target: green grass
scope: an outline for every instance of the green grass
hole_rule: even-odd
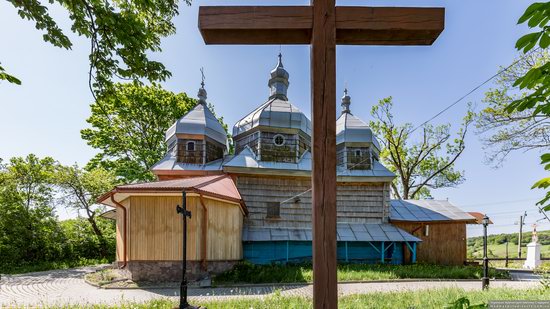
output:
[[[47,262],[43,262],[31,264],[22,264],[14,265],[0,266],[0,274],[19,274],[33,272],[52,270],[59,269],[66,269],[70,268],[86,266],[111,263],[111,261],[104,259],[88,259],[82,258],[78,260],[61,261]]]
[[[405,292],[376,293],[346,296],[339,299],[339,308],[378,308],[382,309],[409,308],[443,308],[463,297],[469,298],[471,304],[485,304],[492,300],[550,300],[550,291],[541,289],[519,290],[500,288],[491,289],[487,291],[466,291],[455,288],[439,289]],[[312,308],[311,299],[300,297],[284,297],[276,292],[273,296],[269,296],[263,299],[237,299],[221,301],[193,302],[195,306],[201,305],[210,309],[262,309],[273,308],[277,309],[290,308]],[[162,309],[174,308],[177,304],[174,300],[161,299],[145,303],[128,303],[117,305],[76,306],[56,307],[45,307],[53,309],[72,309],[81,308],[104,309],[143,309],[147,308]]]
[[[416,279],[420,278],[435,279],[480,279],[482,276],[482,268],[475,266],[443,266],[423,264],[409,265],[358,264],[340,264],[338,267],[338,281],[362,281],[404,279]],[[216,285],[243,283],[280,283],[311,282],[313,273],[311,264],[289,265],[256,265],[244,262],[239,264],[233,269],[217,276],[213,280]],[[502,271],[491,269],[490,275],[494,278],[503,279],[509,278],[508,272]]]
[[[506,255],[506,244],[488,244],[488,257],[499,257],[504,258]],[[483,254],[483,247],[478,247],[468,246],[468,256],[478,258],[482,258]],[[517,258],[518,254],[517,253],[517,245],[509,244],[509,257],[513,258]],[[550,245],[541,245],[541,256],[546,257],[550,257]],[[522,257],[526,257],[526,247],[522,247]]]

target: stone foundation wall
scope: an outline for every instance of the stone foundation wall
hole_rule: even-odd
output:
[[[129,261],[125,269],[128,273],[130,279],[134,281],[150,281],[167,282],[180,281],[182,276],[182,262],[178,261]],[[203,270],[200,261],[187,261],[187,277],[188,281],[193,281],[201,279],[210,275],[218,274],[233,268],[239,261],[209,261],[207,264],[207,269]]]

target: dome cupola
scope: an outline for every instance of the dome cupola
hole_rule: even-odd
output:
[[[195,107],[175,122],[166,132],[166,140],[169,150],[175,152],[178,162],[200,164],[205,164],[211,161],[222,158],[227,149],[227,133],[222,125],[209,108],[207,104],[207,92],[204,86],[204,75],[198,94],[198,101]]]
[[[268,100],[235,124],[233,128],[233,137],[237,154],[248,146],[257,156],[258,160],[296,163],[310,147],[311,131],[311,121],[294,105],[288,101],[287,94],[289,74],[283,67],[281,54],[279,54],[277,66],[271,72],[271,77],[268,83],[270,90],[270,96]]]
[[[341,102],[342,112],[337,121],[336,128],[337,160],[337,164],[348,169],[371,169],[373,165],[373,160],[378,160],[378,156],[380,151],[380,144],[367,124],[363,121],[351,113],[350,107],[351,103],[351,99],[346,88]]]
[[[289,84],[289,74],[284,68],[282,61],[282,55],[283,54],[279,53],[277,66],[271,71],[271,77],[268,83],[270,90],[270,100],[275,98],[283,100],[288,100],[287,95],[287,91]]]

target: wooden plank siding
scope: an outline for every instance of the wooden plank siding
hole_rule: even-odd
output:
[[[124,254],[124,212],[119,209],[116,213],[116,260],[120,262],[124,260],[123,254]],[[129,201],[131,200],[127,199],[120,203],[128,210],[130,205]],[[128,252],[126,252],[126,259],[128,256]]]
[[[280,219],[267,218],[267,205],[271,202],[282,202],[308,190],[311,188],[311,179],[306,177],[260,177],[237,175],[236,184],[249,211],[249,216],[244,220],[248,226],[274,227],[294,227],[311,228],[312,217],[311,212],[311,191],[299,196],[299,202],[289,201],[280,205]],[[339,182],[337,190],[337,221],[343,223],[371,223],[376,224],[388,221],[385,215],[389,214],[389,190],[385,190],[385,183],[345,183]]]
[[[417,245],[417,261],[425,263],[445,265],[463,265],[466,260],[467,251],[466,236],[466,224],[462,222],[456,223],[430,223],[414,222],[410,223],[404,222],[393,222],[392,224],[414,235],[423,241]],[[429,232],[427,237],[424,232],[425,225],[429,225]]]
[[[181,203],[181,196],[132,196],[121,203],[128,208],[128,261],[176,261],[182,259],[182,218],[175,210],[176,205]],[[234,203],[225,202],[204,197],[208,215],[207,232],[207,260],[242,260],[242,224],[243,216],[239,206]],[[198,196],[187,196],[187,209],[192,212],[192,217],[188,221],[187,248],[187,259],[193,261],[200,261],[202,257],[204,211]],[[122,215],[117,213],[117,260],[121,262],[122,243]]]

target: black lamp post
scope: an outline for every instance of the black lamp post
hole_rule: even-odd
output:
[[[177,205],[176,210],[178,214],[182,214],[183,226],[183,230],[182,249],[183,253],[182,264],[182,279],[180,287],[180,301],[178,309],[185,309],[198,308],[191,305],[187,302],[187,289],[186,266],[186,248],[187,226],[187,217],[191,218],[191,212],[186,210],[186,193],[184,190],[182,193],[182,207],[179,205]]]
[[[484,230],[483,243],[483,268],[482,289],[486,291],[489,287],[489,280],[488,267],[487,246],[487,228],[489,224],[489,219],[487,215],[484,215],[482,222]]]

